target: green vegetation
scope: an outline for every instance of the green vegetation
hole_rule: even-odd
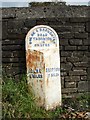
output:
[[[76,96],[78,97],[69,98],[65,99],[64,97],[63,103],[65,106],[70,107],[74,109],[74,111],[90,111],[90,94],[86,93],[87,94],[81,93],[83,94]]]
[[[3,118],[49,118],[54,117],[61,113],[62,111],[62,110],[57,108],[56,111],[50,112],[52,111],[48,111],[48,112],[44,109],[36,106],[35,101],[34,103],[35,98],[33,94],[31,93],[33,92],[29,93],[28,94],[28,90],[27,87],[28,89],[27,83],[25,77],[23,77],[21,81],[17,82],[14,81],[16,80],[8,79],[4,81],[3,82],[2,92],[3,92],[2,98],[3,106]]]
[[[9,78],[5,78],[4,82],[3,80],[2,90],[3,94],[2,95],[2,110],[3,118],[53,118],[60,117],[61,114],[63,114],[67,113],[67,108],[65,106],[65,103],[68,108],[68,106],[75,107],[76,109],[77,104],[77,100],[80,105],[79,106],[81,105],[81,109],[84,104],[85,109],[87,107],[88,103],[87,104],[88,98],[90,101],[90,98],[85,96],[83,98],[83,96],[73,101],[72,99],[68,99],[68,103],[66,99],[63,99],[63,103],[64,105],[61,107],[54,109],[56,110],[51,111],[47,111],[43,108],[37,107],[34,101],[36,99],[32,92],[30,93],[29,93],[27,88],[28,88],[27,84],[26,77],[22,77],[22,79],[21,80],[17,82],[14,80]]]
[[[55,5],[53,6],[58,5],[65,5],[67,3],[65,2],[59,2],[55,1],[57,2],[32,2],[28,4],[32,7],[43,6],[45,7],[46,6]]]

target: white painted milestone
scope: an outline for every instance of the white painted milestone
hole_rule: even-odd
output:
[[[60,62],[59,45],[59,39],[57,34],[55,31],[55,30],[48,26],[44,25],[39,25],[34,27],[33,27],[28,33],[26,37],[26,57],[27,75],[27,79],[29,87],[30,88],[32,89],[36,97],[37,101],[37,105],[42,106],[44,106],[46,110],[53,109],[56,107],[61,105],[61,87],[60,70]]]

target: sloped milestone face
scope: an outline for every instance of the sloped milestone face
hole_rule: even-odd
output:
[[[28,79],[29,89],[32,89],[30,88],[31,86],[33,90],[35,95],[36,96],[38,101],[40,101],[38,103],[40,106],[43,105],[45,100],[44,99],[44,88],[43,90],[44,86],[44,72],[45,66],[43,57],[43,53],[40,52],[35,50],[27,50],[26,55],[26,59],[27,69],[27,73]]]

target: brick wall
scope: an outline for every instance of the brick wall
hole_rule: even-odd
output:
[[[36,25],[48,25],[55,29],[59,37],[60,48],[60,52],[61,62],[60,60],[61,66],[61,72],[62,90],[63,96],[74,96],[78,94],[83,93],[90,92],[90,86],[89,88],[90,82],[90,75],[89,77],[90,71],[90,66],[89,62],[90,58],[90,44],[89,35],[90,31],[89,26],[90,20],[88,16],[88,12],[90,7],[84,6],[74,6],[58,5],[52,6],[54,5],[49,5],[45,6],[34,6],[27,8],[3,8],[2,11],[2,31],[3,29],[2,36],[2,59],[3,71],[3,75],[12,76],[17,80],[20,76],[21,75],[26,73],[25,49],[25,38],[27,33],[30,29]]]

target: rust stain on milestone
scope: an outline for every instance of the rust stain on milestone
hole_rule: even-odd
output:
[[[43,53],[40,52],[35,50],[31,51],[32,50],[27,50],[26,55],[26,63],[28,68],[32,68],[36,69],[36,68],[41,61],[40,60],[41,56],[43,56]]]
[[[43,81],[41,80],[39,81],[41,85],[41,89],[43,89]]]
[[[38,97],[36,101],[36,104],[42,107],[43,105],[44,107],[45,99],[44,97],[42,100],[42,97]]]
[[[48,86],[49,80],[47,78],[47,82],[46,80],[47,83],[47,87]]]

